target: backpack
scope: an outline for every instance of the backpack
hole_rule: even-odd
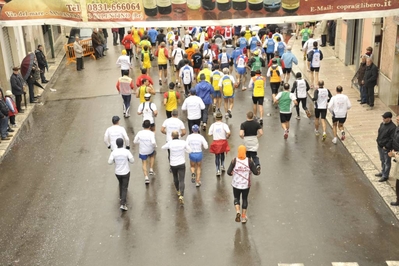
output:
[[[255,58],[254,56],[255,62],[252,63],[251,71],[253,71],[260,70],[262,66],[261,61],[259,56],[256,56]]]
[[[277,75],[278,76],[280,76],[280,73],[278,69],[277,70],[277,66],[273,66],[271,67],[272,69],[272,76],[273,76],[275,72]]]
[[[218,91],[219,89],[219,84],[218,86],[221,76],[221,75],[220,71],[215,71],[212,76],[212,84],[215,90],[216,90],[216,87]]]
[[[228,97],[233,95],[234,91],[233,86],[233,84],[229,76],[224,76],[222,79],[223,91],[223,95]]]
[[[142,108],[141,112],[143,112],[145,107],[145,103],[147,103],[146,102],[142,103]],[[148,106],[151,111],[152,113],[153,111],[153,110],[151,106],[152,102],[149,102],[149,106]]]

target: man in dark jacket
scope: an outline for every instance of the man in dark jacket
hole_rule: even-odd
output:
[[[381,165],[382,171],[374,175],[380,178],[379,182],[383,182],[388,180],[391,166],[391,159],[388,154],[392,149],[393,145],[393,138],[395,131],[396,127],[392,120],[392,112],[386,112],[382,115],[383,121],[378,130],[377,142]]]
[[[10,140],[10,136],[11,138],[13,135],[8,133],[7,128],[8,130],[8,119],[9,121],[8,114],[9,110],[7,106],[5,101],[5,97],[3,93],[3,91],[0,87],[0,126],[1,140]]]
[[[94,28],[91,37],[92,41],[92,45],[95,51],[95,54],[96,58],[101,58],[103,55],[103,47],[100,38],[98,34],[98,32],[97,28]]]
[[[38,48],[35,52],[35,53],[40,71],[41,83],[47,83],[50,81],[46,80],[46,79],[44,74],[46,69],[47,66],[48,68],[48,64],[46,58],[46,57],[43,52],[43,46],[39,44],[38,47]]]
[[[362,55],[361,58],[361,62],[359,67],[355,75],[356,79],[357,77],[359,87],[360,89],[360,99],[357,101],[361,104],[366,104],[367,102],[367,91],[364,85],[364,77],[367,65],[366,64],[367,55]]]
[[[11,87],[13,95],[15,96],[15,100],[16,106],[19,113],[23,113],[24,112],[21,107],[22,97],[22,96],[24,93],[23,86],[25,82],[23,79],[23,78],[19,73],[19,69],[18,67],[14,67],[13,69],[13,73],[10,78]]]
[[[372,110],[374,105],[374,88],[377,83],[378,73],[378,69],[376,65],[373,62],[372,58],[367,58],[366,61],[366,67],[365,74],[363,79],[363,83],[366,89],[367,93],[367,102],[369,106],[370,106],[368,110]]]

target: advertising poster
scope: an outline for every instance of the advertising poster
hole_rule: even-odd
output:
[[[49,22],[60,24],[82,23],[86,25],[97,25],[101,23],[108,27],[134,22],[141,24],[150,21],[152,26],[176,26],[199,23],[206,25],[219,24],[248,24],[252,21],[245,22],[249,19],[263,19],[262,23],[275,22],[292,22],[304,20],[313,20],[342,18],[346,19],[370,17],[379,17],[399,14],[399,0],[393,0],[33,0],[12,0],[8,1],[0,1],[1,11],[1,22],[4,26],[21,25],[26,25],[28,19],[30,24],[50,24]]]

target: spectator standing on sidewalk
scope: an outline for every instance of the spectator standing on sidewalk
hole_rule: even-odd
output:
[[[380,158],[381,164],[381,172],[375,174],[376,177],[380,177],[379,182],[383,182],[388,180],[391,166],[391,159],[388,155],[388,152],[392,150],[393,139],[396,127],[392,120],[392,112],[386,112],[382,115],[383,121],[378,130],[377,140],[378,150]]]
[[[363,80],[363,83],[366,89],[367,93],[367,103],[370,107],[366,110],[372,110],[374,106],[374,87],[375,87],[377,83],[378,73],[378,69],[371,58],[367,58],[366,61],[366,68]]]
[[[80,43],[80,40],[78,35],[75,36],[75,41],[73,45],[74,53],[75,51],[76,63],[77,71],[80,71],[84,69],[83,56],[83,52],[84,52],[83,48]]]
[[[16,67],[13,68],[13,73],[10,78],[10,80],[12,92],[15,97],[15,101],[17,109],[19,113],[23,113],[24,112],[21,107],[22,97],[23,94],[25,94],[23,86],[24,86],[25,82],[19,71],[20,68]]]
[[[332,141],[335,145],[337,142],[337,126],[340,131],[341,135],[341,140],[344,141],[345,139],[344,123],[345,123],[347,116],[347,112],[351,107],[351,103],[349,99],[346,95],[342,94],[343,89],[340,85],[336,87],[336,95],[332,97],[328,105],[328,108],[332,115],[333,129],[333,131],[334,137]]]
[[[134,160],[133,156],[130,151],[124,148],[124,143],[122,138],[117,138],[116,143],[117,149],[111,152],[110,156],[108,160],[108,164],[115,164],[115,174],[119,182],[120,210],[127,211],[128,209],[126,205],[127,191],[129,183],[130,175],[130,168],[128,163],[133,164]]]
[[[388,154],[388,156],[393,157],[393,161],[395,164],[394,170],[394,174],[393,175],[396,180],[395,188],[396,192],[396,201],[389,203],[393,206],[399,206],[399,115],[397,115],[396,118],[397,126],[394,133],[392,145],[392,149]]]
[[[320,47],[325,47],[327,42],[328,27],[327,26],[327,20],[322,20],[320,25],[321,35],[321,43]]]
[[[8,122],[9,118],[8,116],[9,112],[2,89],[0,89],[0,126],[1,140],[10,140],[10,136],[11,138],[13,135],[8,133]]]
[[[112,28],[111,31],[112,31],[113,39],[113,44],[114,46],[118,45],[118,33],[119,29],[117,28]]]
[[[50,82],[45,78],[45,71],[47,67],[48,69],[48,65],[46,57],[43,52],[43,46],[39,44],[38,47],[38,48],[35,52],[35,53],[40,71],[41,84],[42,83],[46,83]]]
[[[364,77],[367,65],[366,64],[367,55],[362,55],[361,58],[361,62],[359,67],[356,73],[355,74],[356,79],[357,77],[359,88],[360,86],[360,99],[356,101],[360,102],[360,104],[366,104],[367,102],[367,91],[364,85]]]
[[[8,89],[5,93],[5,99],[7,106],[9,110],[8,117],[9,115],[9,121],[11,125],[11,127],[16,127],[15,115],[18,114],[18,113],[15,102],[14,101],[12,97],[12,92],[9,90]],[[9,127],[8,132],[12,132],[14,131],[10,128]]]
[[[94,28],[93,31],[92,36],[91,34],[92,45],[95,51],[95,55],[96,59],[104,57],[103,56],[103,48],[98,32],[97,28]]]

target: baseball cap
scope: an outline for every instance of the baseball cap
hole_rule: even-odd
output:
[[[198,132],[199,130],[199,126],[195,124],[192,126],[192,131],[194,132]]]
[[[150,93],[146,93],[144,96],[144,98],[150,98],[151,96],[151,94]]]
[[[221,112],[217,112],[216,117],[216,118],[221,119],[223,118],[223,116]]]
[[[381,116],[384,118],[392,118],[392,112],[386,112]]]
[[[277,59],[272,59],[272,63],[275,64],[277,63]]]
[[[253,54],[255,55],[259,55],[259,50],[256,50],[256,52],[255,50]]]
[[[119,116],[113,116],[112,118],[112,122],[113,124],[117,123],[120,119]]]

